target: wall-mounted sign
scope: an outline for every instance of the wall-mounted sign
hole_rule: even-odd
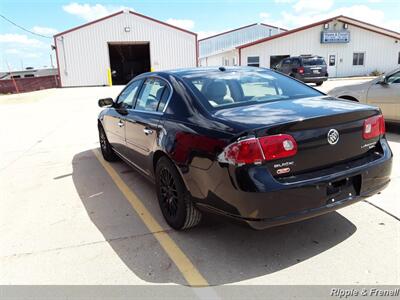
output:
[[[321,34],[321,43],[348,43],[350,40],[350,31],[346,30],[342,30],[344,31],[322,31]]]

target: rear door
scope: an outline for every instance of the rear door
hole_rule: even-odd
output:
[[[367,103],[380,107],[385,118],[385,119],[400,122],[400,70],[388,76],[387,80],[387,84],[374,84],[369,88],[367,96]]]
[[[151,174],[152,162],[152,153],[155,146],[157,137],[159,134],[159,122],[162,116],[165,106],[171,95],[171,87],[165,80],[157,77],[148,77],[145,81],[139,93],[133,109],[129,110],[126,125],[126,138],[128,153],[127,158],[138,168],[147,174]]]
[[[107,137],[110,143],[115,150],[122,154],[126,151],[125,134],[125,126],[126,118],[128,114],[128,110],[132,108],[134,98],[139,86],[142,81],[134,81],[125,87],[117,98],[115,103],[109,114],[105,115],[103,122]]]

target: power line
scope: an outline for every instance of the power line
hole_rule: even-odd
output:
[[[31,34],[45,38],[52,39],[52,37],[47,36],[36,33],[25,28],[15,23],[3,15],[0,14],[1,19],[2,18],[13,25]]]

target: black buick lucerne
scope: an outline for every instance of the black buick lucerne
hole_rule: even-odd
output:
[[[99,105],[106,108],[99,114],[98,123],[101,149],[104,159],[108,161],[122,159],[155,183],[161,212],[170,226],[176,229],[186,229],[199,223],[202,212],[208,211],[241,221],[256,229],[260,229],[305,219],[329,212],[356,202],[380,191],[389,183],[392,161],[392,154],[385,136],[385,124],[380,110],[375,107],[330,97],[298,81],[272,70],[246,67],[228,68],[221,67],[184,69],[161,72],[144,73],[134,78],[122,91],[115,101],[109,98],[99,100]]]

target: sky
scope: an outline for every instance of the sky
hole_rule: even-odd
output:
[[[35,1],[21,0],[0,0],[0,15],[4,16],[25,29],[44,36],[39,36],[25,31],[10,23],[0,17],[0,71],[19,70],[28,67],[42,68],[51,66],[51,55],[53,62],[56,66],[55,54],[51,47],[53,43],[52,35],[85,23],[123,9],[130,9],[142,14],[161,20],[197,33],[200,38],[253,23],[261,22],[287,29],[291,29],[341,14],[400,32],[400,0],[266,0],[214,0],[144,0],[122,1],[70,1],[48,0]]]

